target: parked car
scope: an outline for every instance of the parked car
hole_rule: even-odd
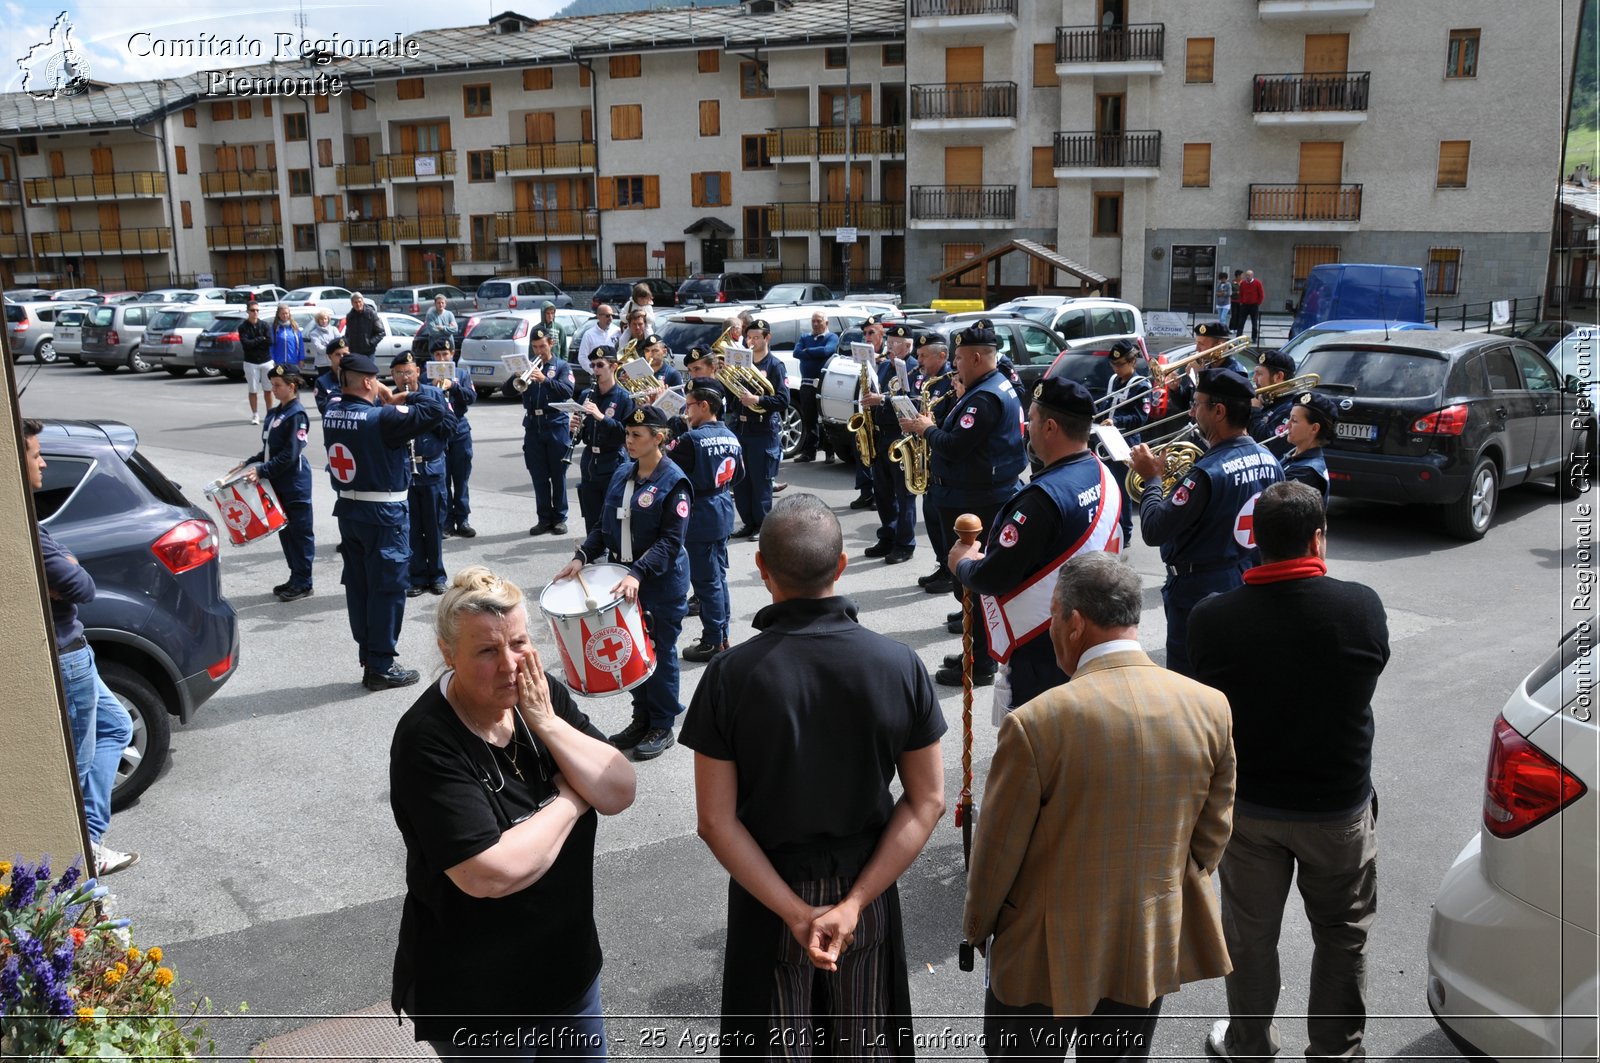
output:
[[[1427,1001],[1437,1023],[1467,1059],[1594,1060],[1597,1052],[1594,1012],[1596,994],[1597,890],[1596,833],[1600,826],[1596,749],[1600,744],[1593,704],[1594,639],[1588,622],[1566,633],[1553,653],[1515,688],[1491,729],[1480,827],[1445,875],[1433,904],[1427,948]]]
[[[85,301],[91,296],[98,294],[97,290],[92,288],[75,288],[52,291],[49,297],[51,301],[59,302],[70,302]]]
[[[281,301],[288,293],[286,289],[271,283],[263,283],[251,285],[241,285],[228,289],[223,301],[230,303],[247,304],[252,300],[264,305]]]
[[[1325,449],[1333,496],[1439,506],[1447,532],[1469,541],[1482,538],[1494,519],[1501,489],[1533,480],[1553,477],[1559,492],[1570,489],[1568,473],[1594,458],[1596,418],[1580,383],[1566,382],[1542,353],[1525,341],[1485,333],[1418,330],[1387,337],[1381,332],[1358,332],[1310,352],[1299,371],[1320,376],[1319,388],[1340,407],[1340,423]]]
[[[1600,338],[1600,327],[1582,326],[1565,336],[1547,352],[1547,356],[1555,367],[1565,386],[1570,389],[1587,387],[1590,409],[1600,408],[1600,370],[1597,366],[1597,342]]]
[[[678,306],[677,289],[670,281],[660,277],[638,277],[630,279],[619,279],[602,283],[594,292],[591,298],[590,310],[593,311],[603,304],[609,304],[620,313],[623,307],[632,298],[632,290],[635,285],[642,283],[648,286],[652,293],[653,306],[658,314],[665,308]]]
[[[423,324],[421,320],[404,313],[382,311],[378,314],[385,327],[385,334],[378,342],[372,356],[387,377],[389,361],[397,355],[411,350],[413,341]],[[343,333],[343,320],[338,326]]]
[[[54,293],[52,289],[38,288],[18,288],[3,291],[4,297],[7,301],[16,302],[26,302],[49,301]]]
[[[76,365],[83,366],[82,349],[82,329],[93,306],[74,306],[59,310],[55,315],[54,328],[54,346],[57,359],[64,358]]]
[[[229,310],[225,303],[167,305],[157,308],[146,327],[141,353],[143,360],[153,367],[162,369],[174,377],[183,377],[192,368],[197,368],[195,346],[199,337],[218,315]],[[211,377],[220,375],[221,370],[213,367],[201,371],[200,375]]]
[[[1583,326],[1576,322],[1568,320],[1550,320],[1537,322],[1512,334],[1528,341],[1547,353],[1565,337]]]
[[[447,297],[447,308],[457,315],[474,311],[474,297],[452,285],[442,284],[392,287],[386,290],[375,306],[377,310],[399,313],[421,317],[433,306],[436,295],[443,294]]]
[[[1295,316],[1288,334],[1293,337],[1305,329],[1329,320],[1360,319],[1423,321],[1426,313],[1424,272],[1420,267],[1382,264],[1345,263],[1326,263],[1312,266],[1297,302],[1285,301],[1284,309]]]
[[[228,303],[227,295],[230,289],[219,287],[202,287],[193,290],[196,297],[196,301]]]
[[[172,715],[185,722],[230,679],[238,663],[239,629],[235,611],[221,592],[218,528],[139,450],[135,430],[116,422],[51,421],[39,437],[46,464],[43,489],[33,496],[39,520],[96,580],[96,600],[79,607],[79,616],[96,657],[99,674],[133,717],[133,736],[119,767],[112,795],[112,808],[124,808],[154,781],[167,759]]]
[[[93,365],[103,372],[112,373],[125,366],[134,374],[146,372],[152,366],[141,357],[141,348],[145,327],[160,304],[130,303],[121,305],[96,307],[91,313],[82,331],[82,357],[85,364]]]
[[[546,278],[530,277],[495,278],[481,282],[474,294],[473,309],[482,312],[509,309],[540,309],[545,301],[553,302],[559,308],[569,308],[573,305],[571,297]]]
[[[247,316],[243,307],[231,304],[217,312],[214,320],[199,333],[194,342],[194,365],[202,376],[212,377],[223,374],[234,380],[244,380],[243,354],[237,329]],[[314,311],[308,308],[293,308],[290,316],[302,333],[312,320]]]
[[[82,300],[101,305],[112,305],[133,302],[138,300],[142,293],[130,291],[118,291],[114,292],[97,293]]]
[[[1425,323],[1360,319],[1326,321],[1301,331],[1282,346],[1281,352],[1290,356],[1298,365],[1309,352],[1350,332],[1361,331],[1385,331],[1389,333],[1433,329],[1434,326]]]
[[[310,307],[314,309],[327,309],[335,320],[343,317],[349,313],[351,301],[351,292],[345,288],[333,286],[319,286],[296,289],[288,293],[280,302],[291,307]]]
[[[774,285],[766,290],[759,300],[763,305],[815,303],[831,301],[836,298],[831,289],[821,283],[806,283],[799,282]]]
[[[1120,300],[1100,297],[1078,298],[1029,296],[1001,304],[986,314],[1013,313],[1027,317],[1056,331],[1073,349],[1107,347],[1121,338],[1139,343],[1142,352],[1148,356],[1142,312],[1135,305]],[[955,318],[981,317],[986,313],[951,315]]]
[[[89,307],[93,304],[80,303],[64,304],[52,301],[24,303],[5,303],[5,313],[13,360],[31,355],[39,364],[53,364],[58,357],[55,341],[55,316],[65,309]]]
[[[468,369],[480,399],[490,398],[497,390],[514,399],[517,394],[508,386],[511,374],[501,360],[504,355],[528,353],[528,332],[541,321],[542,313],[538,308],[496,311],[475,315],[466,336],[462,339],[458,364]]]
[[[740,273],[695,273],[679,285],[676,294],[677,304],[684,305],[757,301],[764,289],[758,277]]]
[[[193,289],[175,288],[165,288],[144,292],[133,301],[138,303],[159,304],[166,304],[195,299],[199,298],[199,293]]]

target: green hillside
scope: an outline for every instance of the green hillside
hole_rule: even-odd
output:
[[[1565,172],[1569,173],[1579,164],[1587,162],[1595,172],[1600,173],[1600,1],[1585,0],[1576,55],[1566,148]]]

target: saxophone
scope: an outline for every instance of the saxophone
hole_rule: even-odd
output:
[[[929,445],[924,437],[908,434],[898,439],[889,447],[888,454],[889,459],[900,464],[907,490],[914,495],[925,495],[929,485]],[[923,415],[931,416],[934,403],[931,392],[936,385],[954,375],[953,371],[936,378],[931,378],[923,383],[920,389],[920,409]]]
[[[876,456],[875,431],[869,411],[864,405],[864,399],[871,388],[869,366],[863,365],[860,371],[859,386],[858,411],[852,414],[847,423],[847,429],[855,435],[859,460],[864,467],[870,466]]]

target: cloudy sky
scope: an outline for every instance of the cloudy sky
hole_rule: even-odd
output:
[[[35,44],[45,41],[58,14],[65,9],[74,27],[74,37],[89,61],[91,78],[105,81],[127,81],[183,75],[194,70],[249,65],[270,60],[279,33],[298,35],[296,17],[303,5],[292,0],[244,0],[188,0],[176,3],[141,0],[2,0],[6,13],[4,56],[0,58],[0,91],[19,91],[22,74],[15,63]],[[307,36],[315,39],[328,37],[386,39],[396,32],[412,33],[436,27],[486,22],[491,15],[510,9],[534,18],[548,17],[564,6],[567,0],[467,0],[459,5],[430,0],[384,0],[380,2],[328,3],[324,0],[303,0]],[[163,58],[138,56],[132,52],[151,52],[149,40],[193,39],[207,33],[231,39],[241,35],[260,42],[263,57]],[[130,47],[130,38],[142,33],[150,34]]]

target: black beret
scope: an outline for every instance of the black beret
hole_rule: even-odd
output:
[[[416,361],[414,355],[409,351],[405,351],[394,356],[391,361],[391,369],[404,365],[416,365]]]
[[[934,332],[926,332],[916,337],[915,343],[918,350],[926,347],[935,346],[943,348],[947,346],[946,341],[942,335]]]
[[[1119,340],[1110,348],[1109,357],[1111,361],[1117,361],[1134,360],[1138,354],[1138,346],[1129,340]]]
[[[1063,377],[1043,379],[1034,386],[1032,401],[1057,412],[1084,417],[1092,417],[1094,412],[1094,401],[1089,391],[1079,382]]]
[[[1306,392],[1297,396],[1294,401],[1295,405],[1300,406],[1312,423],[1320,425],[1323,430],[1321,435],[1324,439],[1336,428],[1339,418],[1334,402],[1325,396],[1311,392]]]
[[[864,319],[861,325],[863,330],[868,327],[877,326],[881,327],[883,323],[880,315],[871,315]]]
[[[1261,355],[1260,364],[1271,371],[1292,374],[1295,370],[1295,363],[1293,358],[1279,349],[1272,349]]]
[[[664,345],[665,341],[657,334],[652,333],[645,336],[641,344],[642,348],[647,348],[657,345]]]
[[[998,348],[1000,344],[998,336],[988,318],[981,318],[955,334],[953,340],[955,346],[984,346]]]
[[[716,378],[695,378],[690,384],[688,391],[692,395],[698,394],[702,397],[709,395],[725,400],[727,396],[726,390]]]
[[[913,331],[910,326],[903,323],[898,323],[887,328],[886,333],[886,337],[910,339],[913,335]]]
[[[692,346],[684,357],[685,366],[705,360],[710,360],[714,358],[711,348],[704,344],[697,344]]]
[[[549,331],[542,325],[535,325],[528,334],[530,342],[543,339],[550,339]]]
[[[628,426],[639,426],[662,429],[668,428],[669,419],[664,410],[652,405],[637,406],[626,422]]]
[[[340,350],[348,350],[348,344],[344,337],[340,336],[329,341],[325,349],[327,353],[331,354]]]
[[[764,333],[770,334],[771,330],[771,326],[766,319],[758,318],[751,321],[745,328],[745,332],[756,331],[760,331]]]
[[[377,376],[380,371],[378,365],[370,356],[359,354],[348,354],[341,360],[340,371]]]
[[[1194,335],[1226,340],[1232,336],[1227,326],[1219,321],[1199,323],[1194,329]]]
[[[1208,368],[1200,371],[1195,391],[1205,393],[1214,400],[1237,399],[1251,399],[1254,395],[1254,388],[1250,381],[1235,370],[1223,368]]]
[[[298,377],[299,375],[297,367],[285,364],[274,364],[268,372],[269,379],[283,379],[292,376]]]
[[[618,359],[618,354],[615,347],[608,345],[598,345],[590,349],[588,357],[592,359],[596,358],[600,358],[610,362],[616,362]]]

